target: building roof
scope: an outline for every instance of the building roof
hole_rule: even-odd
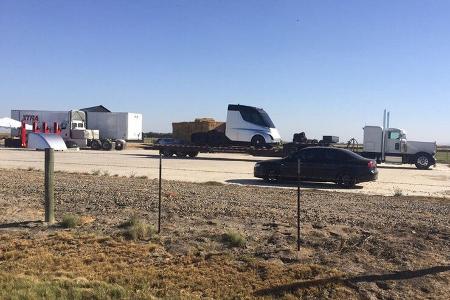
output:
[[[99,106],[95,106],[86,108],[79,109],[82,111],[93,112],[111,112],[111,111],[102,105],[97,105]]]

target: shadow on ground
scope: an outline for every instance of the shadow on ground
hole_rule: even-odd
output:
[[[256,291],[255,296],[281,296],[286,293],[293,292],[300,289],[323,286],[329,284],[334,284],[338,283],[353,287],[353,284],[364,282],[374,282],[396,280],[405,280],[450,271],[450,265],[446,265],[444,266],[437,266],[416,270],[409,270],[396,272],[387,274],[365,275],[360,275],[347,277],[343,276],[337,276],[328,278],[303,281],[284,285],[280,285]]]
[[[270,187],[275,187],[292,188],[297,187],[297,182],[293,181],[286,181],[266,182],[260,179],[231,179],[225,181],[228,183],[253,186]],[[301,182],[300,185],[301,188],[320,189],[334,189],[350,190],[347,188],[343,188],[333,183],[321,182]],[[358,185],[349,189],[361,189],[364,187]]]

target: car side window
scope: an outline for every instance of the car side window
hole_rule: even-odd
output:
[[[308,162],[313,162],[317,161],[318,157],[317,155],[317,151],[314,149],[306,149],[300,152],[299,151],[299,156],[301,160],[301,161]]]

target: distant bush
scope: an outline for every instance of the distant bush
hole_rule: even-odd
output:
[[[65,228],[73,228],[79,225],[80,225],[80,217],[76,215],[72,214],[68,214],[64,215],[62,220],[60,223],[61,226]]]
[[[246,241],[244,237],[238,232],[234,231],[230,231],[222,235],[222,241],[230,247],[243,247],[246,245]]]
[[[92,171],[92,175],[96,175],[96,176],[100,175],[101,171],[97,169]]]
[[[399,197],[404,195],[403,194],[402,190],[398,189],[395,189],[394,194],[395,197]]]
[[[132,216],[132,217],[121,225],[122,228],[124,228],[124,236],[129,239],[136,240],[145,240],[151,238],[155,232],[154,228],[149,224],[143,220],[136,216]]]
[[[109,176],[109,171],[105,170],[106,171],[103,171],[102,175],[105,176]]]

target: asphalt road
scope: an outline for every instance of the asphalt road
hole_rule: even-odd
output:
[[[370,194],[393,195],[397,192],[407,195],[450,197],[450,167],[446,165],[439,165],[429,170],[417,170],[414,166],[404,165],[400,166],[388,165],[379,165],[379,178],[377,182],[363,183],[350,190],[337,189],[335,185],[330,183],[303,183],[303,188],[308,188],[335,191],[341,191]],[[175,158],[163,159],[163,179],[197,182],[215,181],[236,184],[267,186],[262,180],[253,178],[253,166],[256,161],[267,159],[243,154],[201,154],[196,159],[181,159]],[[159,155],[157,151],[134,149],[106,152],[89,150],[60,152],[55,154],[55,170],[71,172],[90,172],[98,171],[103,174],[126,176],[146,176],[150,178],[158,178]],[[26,169],[30,168],[39,169],[44,169],[44,152],[24,149],[12,149],[0,148],[0,168],[9,169],[9,168]],[[295,184],[285,183],[267,185],[274,188],[293,188]]]

